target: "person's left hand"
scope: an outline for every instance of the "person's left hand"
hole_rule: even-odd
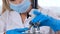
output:
[[[28,28],[21,28],[19,29],[15,29],[7,31],[6,34],[22,34],[22,32],[24,32],[30,29]]]
[[[40,23],[39,26],[39,27],[42,26],[49,26],[53,31],[54,29],[54,32],[60,31],[60,20],[55,19],[52,17],[48,15],[45,15],[39,12],[37,11],[39,10],[34,10],[33,13],[37,16],[33,17],[35,18],[31,20],[30,25],[34,26],[34,24]]]
[[[33,26],[36,27],[37,25],[40,26],[40,23],[45,21],[48,20],[48,18],[47,15],[42,14],[38,9],[34,9],[32,11],[35,16],[30,22],[29,24]],[[36,25],[36,24],[38,24]],[[36,26],[35,26],[36,25]]]

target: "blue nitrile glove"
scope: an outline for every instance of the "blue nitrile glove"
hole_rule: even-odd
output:
[[[8,34],[24,34],[21,32],[24,32],[30,29],[28,28],[19,28],[21,29],[17,29],[9,30],[5,33]]]
[[[48,15],[48,19],[49,20],[40,22],[40,26],[48,26],[56,32],[56,31],[60,31],[60,20],[55,19],[49,16]]]
[[[55,32],[60,30],[60,20],[55,19],[51,17],[38,12],[38,10],[34,10],[34,14],[37,16],[31,21],[31,24],[40,23],[40,26],[48,26],[54,30]]]
[[[37,24],[37,22],[46,21],[48,19],[47,16],[43,15],[40,11],[37,10],[39,9],[35,9],[34,8],[33,13],[35,16],[35,18],[31,20],[29,24],[33,26],[34,27],[38,27],[33,24]],[[40,25],[37,26],[40,27]]]

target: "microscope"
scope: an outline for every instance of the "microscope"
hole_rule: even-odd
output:
[[[32,26],[33,28],[33,34],[40,34],[40,26],[39,28],[40,24],[39,22],[38,24],[39,20],[38,22],[34,24],[30,21],[30,23],[29,21],[30,27],[29,26],[30,30]],[[38,9],[38,0],[32,0],[32,7],[33,9],[31,10],[37,9]],[[32,11],[30,12],[32,13],[31,16],[35,17],[35,16],[32,12]],[[37,33],[36,31],[37,29]],[[36,27],[36,28],[35,29],[35,27]]]

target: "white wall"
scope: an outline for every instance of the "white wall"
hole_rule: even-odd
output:
[[[2,7],[2,0],[0,0],[0,13],[1,15]]]
[[[38,0],[38,2],[40,6],[49,7],[60,7],[60,0]]]
[[[2,0],[0,0],[0,5],[2,5]]]

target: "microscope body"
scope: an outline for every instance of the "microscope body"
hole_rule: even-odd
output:
[[[35,17],[36,19],[36,15],[34,14],[34,10],[39,10],[37,9],[32,9],[29,14],[29,16],[30,14],[33,19],[32,19],[33,21]],[[29,22],[30,25],[36,27],[34,26],[39,27],[40,25],[39,21],[40,22],[39,20],[37,23],[32,23],[32,21]]]
[[[33,34],[36,34],[36,30],[37,30],[37,32],[39,32],[40,33],[40,24],[39,21],[37,23],[34,24],[34,23],[32,23],[32,21],[29,22],[30,26],[30,28],[33,27]],[[36,10],[36,9],[32,9],[30,12],[29,15],[31,15],[32,18],[34,19],[37,16],[33,13],[34,10]],[[37,9],[38,10],[38,9]]]

